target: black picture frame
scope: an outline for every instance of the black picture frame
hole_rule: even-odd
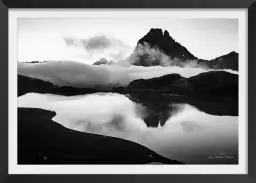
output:
[[[144,181],[148,183],[161,181],[161,183],[170,182],[182,182],[211,183],[220,182],[247,183],[256,182],[256,151],[255,144],[256,134],[254,131],[256,128],[256,114],[254,110],[256,107],[256,88],[255,84],[256,72],[254,71],[256,64],[255,52],[256,48],[256,3],[252,0],[216,0],[212,1],[198,0],[179,0],[175,1],[161,0],[154,1],[142,0],[131,0],[127,1],[111,0],[95,0],[91,1],[75,0],[70,1],[56,0],[2,0],[0,3],[0,44],[1,52],[0,71],[1,75],[0,79],[1,87],[0,103],[1,105],[0,112],[1,116],[0,125],[0,183],[33,182],[41,183],[40,182],[54,183],[59,182],[65,183],[66,182],[140,182]],[[8,9],[11,8],[244,8],[248,10],[248,94],[248,151],[248,175],[35,175],[9,175],[8,172]]]

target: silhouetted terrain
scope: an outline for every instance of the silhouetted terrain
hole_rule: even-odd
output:
[[[210,71],[212,72],[207,72],[199,74],[195,76],[188,78],[189,82],[191,82],[193,86],[193,93],[199,96],[203,97],[207,96],[208,97],[227,97],[227,98],[231,97],[234,99],[238,100],[238,75],[236,74],[232,74],[228,72],[222,71]]]
[[[145,164],[155,162],[170,164],[180,164],[180,162],[167,159],[144,147],[136,143],[129,141],[117,138],[80,132],[68,129],[51,120],[55,116],[55,112],[52,112],[40,109],[26,108],[18,108],[18,164]]]
[[[183,77],[178,74],[169,74],[160,77],[156,77],[151,79],[140,79],[132,81],[125,89],[128,90],[138,90],[136,91],[142,90],[146,90],[167,92],[171,93],[172,92],[178,94],[185,94],[189,92],[191,89],[191,93],[193,88],[192,83],[190,83],[187,79]]]
[[[56,86],[50,82],[24,76],[20,75],[18,75],[18,96],[24,95],[24,94],[32,92],[37,93],[46,93],[64,95],[68,96],[79,95],[84,94],[97,92],[97,90],[90,88],[77,88],[66,86]]]
[[[189,78],[185,78],[177,74],[173,74],[165,75],[160,77],[149,79],[140,79],[132,81],[126,88],[123,88],[124,91],[139,91],[143,92],[148,91],[163,92],[176,94],[180,94],[192,96],[203,97],[203,98],[208,97],[231,97],[238,100],[238,75],[229,73],[224,71],[212,71],[210,72],[205,72]],[[118,88],[118,90],[122,91],[122,88]]]

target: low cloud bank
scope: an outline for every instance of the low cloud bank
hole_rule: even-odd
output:
[[[114,86],[124,86],[128,84],[132,81],[138,79],[147,79],[164,75],[168,74],[177,73],[184,77],[190,77],[198,74],[204,72],[211,71],[201,68],[192,68],[170,67],[166,67],[156,66],[152,67],[132,66],[127,67],[116,65],[89,65],[81,63],[70,61],[52,61],[48,62],[34,64],[26,63],[18,63],[18,74],[51,82],[56,85],[61,86],[85,87],[100,88],[110,88]]]
[[[29,77],[36,78],[51,82],[56,85],[61,86],[86,87],[109,87],[115,84],[120,82],[124,83],[128,83],[127,76],[125,75],[119,70],[115,68],[97,66],[89,65],[81,63],[69,61],[51,61],[53,62],[48,62],[37,64],[18,63],[18,73]]]

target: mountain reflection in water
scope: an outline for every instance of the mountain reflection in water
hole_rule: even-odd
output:
[[[145,115],[142,118],[148,127],[153,127],[164,126],[169,117],[176,114],[177,113],[181,110],[182,110],[182,105],[179,105],[173,101],[171,99],[168,95],[161,94],[161,95],[151,92],[153,93],[139,93],[127,94],[126,96],[133,101],[140,104],[144,107],[144,111]]]
[[[46,94],[29,93],[25,95],[18,97],[18,107],[32,107],[55,111],[57,115],[52,119],[55,121],[68,128],[79,131],[118,137],[133,141],[143,145],[163,156],[167,158],[177,160],[186,163],[194,164],[201,163],[238,163],[238,128],[237,105],[232,105],[232,102],[218,103],[211,101],[202,101],[194,99],[185,98],[181,96],[173,96],[169,94],[149,93],[134,93],[125,95],[114,93],[98,93],[71,97]],[[225,153],[235,158],[229,159],[209,159],[209,156],[219,155],[219,153]]]
[[[143,118],[148,127],[153,127],[164,126],[165,122],[173,115],[175,115],[179,112],[183,110],[183,104],[189,104],[195,107],[199,110],[209,114],[215,115],[219,115],[238,116],[238,107],[236,103],[226,101],[221,103],[222,102],[205,101],[197,99],[193,99],[182,96],[174,96],[170,94],[167,94],[155,92],[143,92],[139,93],[125,94],[129,99],[144,106],[146,115]]]

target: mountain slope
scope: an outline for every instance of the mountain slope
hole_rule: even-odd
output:
[[[196,59],[197,59],[194,55],[189,52],[186,48],[179,43],[177,42],[170,36],[168,31],[166,29],[163,33],[162,29],[151,29],[145,36],[138,41],[138,44],[142,44],[143,45],[145,43],[149,44],[150,47],[154,48],[158,48],[164,53],[172,58],[177,58],[183,61],[186,60],[191,59],[189,60]]]
[[[151,29],[148,33],[137,42],[137,46],[135,48],[133,52],[127,59],[128,62],[133,65],[144,66],[158,66],[156,65],[164,66],[168,66],[172,65],[179,66],[181,65],[188,60],[196,60],[197,58],[192,54],[183,46],[179,43],[174,40],[169,34],[169,32],[165,30],[164,32],[160,29]]]
[[[211,64],[212,62],[212,68],[217,69],[228,69],[237,70],[238,72],[239,66],[238,61],[239,57],[238,53],[237,53],[233,51],[225,55],[221,56],[209,61]]]

